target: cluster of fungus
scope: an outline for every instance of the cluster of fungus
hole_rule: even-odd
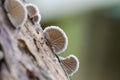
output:
[[[79,66],[79,62],[78,58],[74,55],[70,55],[65,58],[64,58],[60,56],[57,55],[63,52],[67,49],[68,43],[68,38],[64,31],[59,27],[57,26],[49,26],[47,27],[43,30],[43,32],[44,36],[47,42],[50,45],[51,49],[56,56],[65,72],[68,76],[72,76],[76,71],[78,71]],[[39,27],[41,19],[41,15],[40,15],[38,7],[36,5],[29,3],[24,3],[20,0],[5,0],[4,5],[5,10],[7,13],[7,15],[10,21],[15,28],[19,28],[23,26],[25,24],[28,17],[29,15],[29,17],[32,21],[35,26],[36,24],[38,28]]]

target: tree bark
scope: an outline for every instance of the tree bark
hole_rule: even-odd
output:
[[[1,0],[0,3],[0,80],[66,80],[67,78],[65,75],[65,73],[57,59],[55,59],[55,55],[54,54],[46,43],[44,39],[44,34],[43,36],[42,30],[38,32],[37,32],[35,27],[32,23],[30,19],[28,19],[24,26],[19,29],[15,29],[11,23],[10,22],[6,14],[2,5]]]

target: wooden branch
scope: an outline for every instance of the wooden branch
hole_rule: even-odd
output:
[[[50,48],[46,45],[42,31],[37,32],[35,26],[32,24],[31,20],[28,19],[24,26],[19,29],[15,29],[13,26],[10,22],[0,2],[0,56],[1,54],[0,63],[0,80],[67,80],[67,76],[65,76],[65,73],[60,64],[58,61],[59,60],[55,60],[55,56],[52,52]],[[2,56],[3,54],[3,58]]]

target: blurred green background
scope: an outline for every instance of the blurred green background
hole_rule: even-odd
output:
[[[41,24],[43,28],[44,27],[52,25],[58,26],[62,28],[66,33],[69,39],[69,44],[67,49],[63,54],[62,52],[61,56],[67,56],[71,54],[72,54],[76,55],[79,59],[80,63],[80,67],[78,71],[78,72],[73,75],[71,80],[120,80],[120,0],[27,0],[39,6],[40,11],[42,18]]]

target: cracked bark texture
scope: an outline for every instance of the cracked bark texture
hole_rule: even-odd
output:
[[[42,30],[39,32],[36,31],[35,27],[29,19],[27,21],[24,26],[19,29],[15,29],[10,22],[2,6],[1,1],[0,2],[0,80],[67,80],[67,76],[65,76],[65,73],[60,64],[58,61],[59,60],[55,60],[55,56],[52,52],[50,48],[46,45],[42,31]]]

